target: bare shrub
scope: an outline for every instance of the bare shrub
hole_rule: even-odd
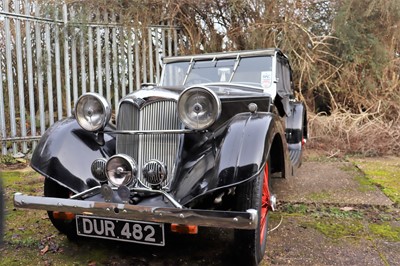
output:
[[[309,114],[309,126],[310,138],[309,147],[325,150],[329,154],[333,156],[340,156],[344,154],[361,154],[365,156],[394,155],[400,155],[400,122],[394,120],[387,122],[379,112],[371,113],[366,112],[358,114],[351,113],[343,109],[338,109],[329,116],[321,113],[317,114],[313,113]]]

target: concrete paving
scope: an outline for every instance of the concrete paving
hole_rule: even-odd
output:
[[[271,220],[271,227],[277,229],[270,233],[267,245],[267,254],[262,265],[380,265],[400,265],[400,242],[386,239],[376,235],[371,229],[371,224],[390,225],[394,228],[399,226],[399,218],[393,218],[399,214],[398,209],[388,208],[392,211],[386,214],[392,217],[389,222],[379,220],[380,215],[384,215],[380,207],[393,206],[393,202],[383,194],[381,190],[367,181],[362,171],[357,168],[354,164],[346,162],[319,162],[309,161],[302,164],[296,176],[289,180],[281,179],[274,180],[273,187],[280,203],[293,203],[317,205],[337,205],[341,207],[349,206],[363,214],[363,219],[316,216],[312,214],[294,215],[283,215],[280,220]],[[359,231],[335,238],[334,230],[354,226],[354,224],[359,225]],[[332,233],[325,235],[322,230],[315,229],[319,226],[324,226],[325,230],[332,229]],[[373,208],[363,208],[367,206]]]
[[[362,172],[350,162],[314,162],[304,162],[302,166],[298,169],[296,176],[290,179],[276,179],[273,184],[273,188],[280,202],[299,203],[322,203],[346,205],[363,204],[368,205],[389,206],[394,203],[387,197],[375,186],[368,184]]]

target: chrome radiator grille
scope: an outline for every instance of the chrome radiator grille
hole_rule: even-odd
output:
[[[117,141],[116,152],[126,154],[134,158],[138,165],[138,174],[139,180],[144,186],[149,186],[142,176],[142,169],[145,163],[152,159],[158,160],[166,164],[168,172],[168,176],[166,180],[161,186],[168,187],[175,171],[174,166],[177,153],[179,138],[179,134],[164,134],[132,135],[117,135]],[[118,115],[117,126],[117,130],[162,130],[179,129],[181,124],[177,115],[176,102],[168,100],[154,102],[147,105],[140,109],[130,102],[125,102],[121,104]]]

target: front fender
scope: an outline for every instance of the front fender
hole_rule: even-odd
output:
[[[181,200],[181,203],[186,204],[196,199],[221,189],[237,185],[246,181],[254,177],[260,172],[276,136],[279,136],[279,139],[284,140],[284,135],[282,127],[274,114],[265,112],[255,113],[256,114],[244,113],[235,116],[224,129],[220,136],[216,136],[212,144],[207,144],[208,149],[204,149],[202,153],[188,161],[182,168],[179,186],[175,187],[177,198]]]
[[[255,114],[243,114],[236,116],[227,128],[227,132],[219,148],[216,158],[216,168],[220,170],[217,172],[219,186],[223,186],[229,184],[236,184],[251,177],[260,170],[268,151],[269,141],[272,137],[274,129],[273,124],[275,122],[271,113],[257,113]]]
[[[71,118],[67,118],[56,123],[49,128],[42,137],[32,156],[31,163],[31,167],[46,177],[50,178],[62,185],[77,193],[81,192],[89,188],[100,184],[93,176],[91,172],[91,165],[94,160],[100,158],[107,158],[115,154],[115,138],[106,134],[104,135],[105,145],[98,145],[95,134],[84,130],[79,126],[75,119]]]

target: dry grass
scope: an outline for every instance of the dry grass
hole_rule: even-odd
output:
[[[325,150],[331,156],[342,156],[345,154],[361,154],[365,156],[396,155],[400,155],[400,125],[399,121],[386,121],[378,114],[365,113],[357,114],[351,113],[344,110],[336,110],[329,116],[322,114],[309,114],[310,147]]]

